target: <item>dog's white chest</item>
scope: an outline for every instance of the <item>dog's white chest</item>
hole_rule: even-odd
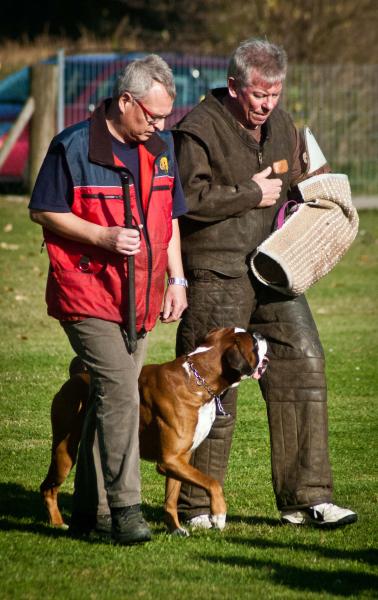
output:
[[[192,445],[191,450],[195,450],[208,435],[216,416],[216,409],[215,400],[212,400],[199,408],[198,413],[198,419],[195,431]]]

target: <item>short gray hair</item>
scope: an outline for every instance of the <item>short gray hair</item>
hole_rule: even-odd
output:
[[[128,91],[134,98],[139,99],[143,98],[149,91],[155,82],[159,82],[164,86],[169,96],[174,99],[176,94],[176,90],[172,71],[167,63],[159,56],[155,54],[150,54],[140,59],[136,59],[128,64],[118,77],[113,90],[113,98],[118,98]]]
[[[285,50],[281,47],[264,40],[254,38],[250,38],[240,44],[231,56],[228,68],[228,77],[233,77],[240,86],[243,87],[251,83],[251,70],[253,77],[254,71],[262,80],[272,84],[277,82],[281,82],[285,79],[287,70],[287,55]]]

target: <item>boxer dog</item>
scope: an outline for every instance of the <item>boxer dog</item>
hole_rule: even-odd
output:
[[[140,454],[143,459],[156,462],[158,472],[166,477],[165,504],[165,520],[170,532],[180,536],[187,536],[189,532],[180,525],[177,510],[177,502],[182,481],[205,489],[210,497],[211,520],[215,528],[224,529],[226,519],[226,504],[220,483],[189,464],[192,451],[206,438],[217,414],[225,414],[222,407],[220,396],[227,388],[237,386],[242,379],[250,378],[259,379],[267,367],[267,343],[261,335],[256,333],[251,335],[241,328],[225,328],[211,331],[201,346],[189,354],[160,365],[147,365],[142,368],[139,380],[140,404]],[[82,361],[76,356],[70,364],[70,377],[53,399],[51,410],[52,434],[52,456],[48,473],[40,488],[51,525],[66,528],[58,506],[58,495],[60,487],[75,464],[89,392],[90,375]]]

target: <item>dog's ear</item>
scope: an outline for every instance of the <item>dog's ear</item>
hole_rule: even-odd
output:
[[[216,329],[211,329],[206,335],[203,339],[202,337],[200,344],[206,343],[207,344],[212,345],[216,345],[217,341],[222,338],[224,337],[226,331],[230,330],[231,332],[231,328],[214,328]]]
[[[251,376],[254,370],[256,361],[253,350],[251,345],[251,352],[245,352],[244,344],[238,339],[236,339],[234,344],[226,352],[224,356],[226,362],[229,368],[238,373],[242,377],[243,375],[247,376]]]

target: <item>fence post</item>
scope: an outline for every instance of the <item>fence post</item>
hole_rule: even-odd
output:
[[[65,117],[64,113],[65,105],[65,49],[60,49],[57,54],[58,70],[58,88],[57,111],[57,133],[59,133],[64,129],[65,125]]]
[[[48,148],[50,142],[52,138],[56,133],[57,98],[58,86],[58,66],[51,64],[37,64],[31,68],[31,95],[35,101],[35,108],[33,116],[31,120],[30,135],[29,174],[29,191],[32,191],[39,170]]]
[[[34,111],[34,99],[31,97],[29,97],[14,123],[9,131],[8,135],[5,141],[0,150],[0,168],[3,166],[13,148],[15,143],[24,129],[31,117]]]

